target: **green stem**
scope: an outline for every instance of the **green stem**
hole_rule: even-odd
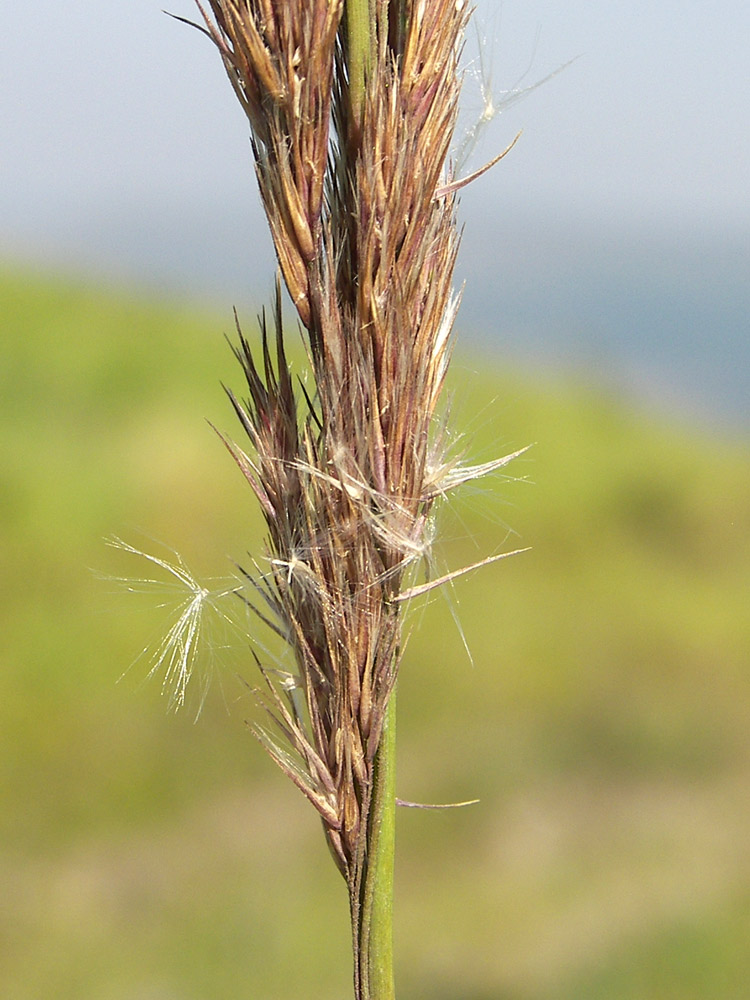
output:
[[[388,704],[384,726],[375,762],[372,797],[368,825],[366,872],[362,889],[358,931],[359,995],[358,1000],[395,1000],[393,968],[393,903],[396,799],[395,794],[395,764],[396,698],[393,690]]]
[[[373,0],[346,0],[346,26],[348,43],[347,62],[351,108],[354,128],[358,131],[361,124],[362,111],[364,100],[366,76],[372,62],[375,42],[375,26],[373,14]]]
[[[357,1000],[395,1000],[393,969],[393,935],[392,931],[395,837],[395,737],[396,703],[394,690],[389,700],[379,745],[374,764],[373,785],[367,820],[365,867],[357,904],[352,912],[357,914],[355,934]],[[350,151],[357,152],[361,139],[362,121],[368,75],[374,63],[376,40],[375,0],[345,0],[347,50],[346,55],[351,116],[349,142]]]

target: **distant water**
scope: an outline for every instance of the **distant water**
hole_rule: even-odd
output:
[[[460,335],[496,355],[548,366],[578,368],[679,415],[741,433],[750,431],[750,233],[690,228],[663,230],[608,225],[600,220],[558,220],[542,214],[522,219],[495,209],[488,216],[479,198],[468,200],[460,219],[466,225],[457,278],[467,281],[459,321]],[[90,223],[61,224],[57,236],[44,235],[46,261],[86,269],[103,276],[146,285],[174,295],[202,298],[254,314],[267,299],[273,280],[273,251],[262,219],[249,200],[245,214],[202,206],[186,211],[163,206],[118,212]],[[18,240],[4,239],[7,255],[18,249]],[[27,256],[34,256],[34,239],[26,237]]]
[[[554,222],[539,218],[514,223],[501,232],[480,216],[467,218],[465,252],[458,271],[467,282],[461,315],[464,327],[481,332],[480,340],[498,352],[555,364],[572,364],[682,414],[745,431],[750,430],[750,232],[726,233],[697,228],[667,231]]]

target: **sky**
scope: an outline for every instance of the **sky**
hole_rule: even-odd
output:
[[[573,60],[571,65],[500,115],[486,134],[480,152],[490,156],[523,127],[523,137],[513,156],[470,193],[498,211],[541,210],[625,220],[673,221],[750,226],[750,73],[746,70],[750,38],[750,6],[744,1],[669,0],[589,3],[554,0],[478,0],[476,17],[483,39],[485,68],[500,102],[512,89],[531,85]],[[83,217],[129,210],[135,204],[159,203],[209,212],[228,199],[253,199],[246,126],[211,45],[203,36],[163,14],[162,3],[175,13],[195,17],[189,0],[47,0],[6,6],[0,49],[0,225],[4,231],[42,235],[45,225],[64,227]],[[478,90],[468,77],[466,108],[480,108]]]
[[[561,248],[561,232],[619,233],[632,244],[670,234],[678,249],[688,241],[720,248],[710,267],[720,271],[727,246],[745,254],[750,244],[750,72],[750,4],[745,0],[659,0],[603,0],[596,4],[579,0],[479,0],[468,44],[462,128],[468,128],[482,110],[481,77],[502,111],[484,133],[466,168],[474,168],[503,148],[521,128],[522,138],[508,157],[461,195],[465,225],[462,277],[478,276],[477,298],[498,278],[492,264],[495,253],[510,268],[518,258],[532,271],[543,255],[597,252],[588,236]],[[215,52],[206,37],[162,13],[162,3],[175,14],[196,17],[191,0],[39,0],[5,5],[0,44],[0,256],[23,258],[198,294],[211,293],[236,301],[269,290],[274,261],[254,185],[247,127]],[[467,292],[469,315],[481,315]]]

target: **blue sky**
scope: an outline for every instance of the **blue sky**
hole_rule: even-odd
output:
[[[532,83],[577,56],[577,62],[496,119],[479,152],[489,155],[522,127],[524,137],[511,158],[470,194],[501,214],[504,207],[606,216],[614,220],[647,219],[666,224],[676,218],[729,226],[750,225],[750,73],[746,70],[750,38],[750,4],[630,0],[594,4],[554,0],[479,0],[477,14],[486,34],[484,46],[496,93]],[[231,199],[252,199],[245,125],[208,40],[161,13],[162,2],[176,13],[194,16],[188,0],[45,0],[7,5],[0,44],[0,225],[6,231],[44,235],[44,226],[80,216],[112,213],[138,202],[211,209]],[[469,87],[466,104],[478,104]]]
[[[731,328],[732,343],[747,342],[740,325],[747,300],[741,275],[750,255],[750,72],[750,4],[745,0],[659,0],[603,0],[597,4],[556,0],[477,0],[477,16],[485,71],[500,102],[574,60],[568,67],[503,111],[486,131],[469,167],[489,159],[523,128],[521,141],[504,161],[463,193],[462,273],[470,278],[462,314],[477,326],[504,309],[498,280],[517,289],[519,315],[530,305],[534,287],[562,281],[558,267],[579,256],[580,270],[568,278],[569,286],[601,288],[602,281],[581,280],[598,251],[588,237],[560,238],[560,232],[617,233],[637,251],[645,240],[671,239],[678,248],[693,241],[683,263],[669,249],[654,251],[653,260],[673,303],[690,301],[704,242],[713,246],[712,274],[732,269],[732,307],[710,336]],[[272,284],[273,258],[254,185],[247,126],[208,39],[162,13],[162,3],[178,15],[196,16],[190,0],[37,0],[6,5],[0,42],[0,253],[197,294],[214,293],[222,302],[261,301]],[[572,316],[588,309],[589,339],[605,344],[596,326],[605,302],[559,301],[555,304]],[[465,122],[480,110],[475,59],[467,74]],[[637,318],[641,325],[655,324],[666,307],[655,289],[651,314]],[[685,316],[674,309],[668,334],[677,341]],[[528,325],[544,323],[546,304],[540,299]],[[712,315],[707,278],[701,308]],[[493,267],[495,254],[502,259],[502,276]],[[726,370],[741,365],[734,352]],[[620,236],[603,240],[610,249]],[[473,32],[467,50],[476,51]],[[617,289],[609,299],[623,301]]]

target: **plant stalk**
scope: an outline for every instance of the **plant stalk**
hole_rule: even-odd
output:
[[[367,819],[366,867],[352,915],[357,924],[355,928],[355,988],[357,1000],[395,1000],[393,965],[393,904],[395,837],[395,746],[396,702],[394,689],[389,700],[378,750],[374,761],[373,784]],[[359,147],[368,75],[373,65],[376,40],[375,0],[346,0],[347,62],[351,116],[350,149]]]
[[[367,74],[372,64],[375,42],[375,23],[373,15],[373,0],[346,0],[346,24],[348,49],[347,56],[347,64],[352,123],[356,133],[360,130],[364,100]]]
[[[393,906],[396,798],[395,793],[396,704],[395,688],[389,699],[384,726],[375,762],[373,788],[368,823],[366,871],[363,882],[358,910],[357,947],[355,978],[358,1000],[395,1000],[393,965]]]

